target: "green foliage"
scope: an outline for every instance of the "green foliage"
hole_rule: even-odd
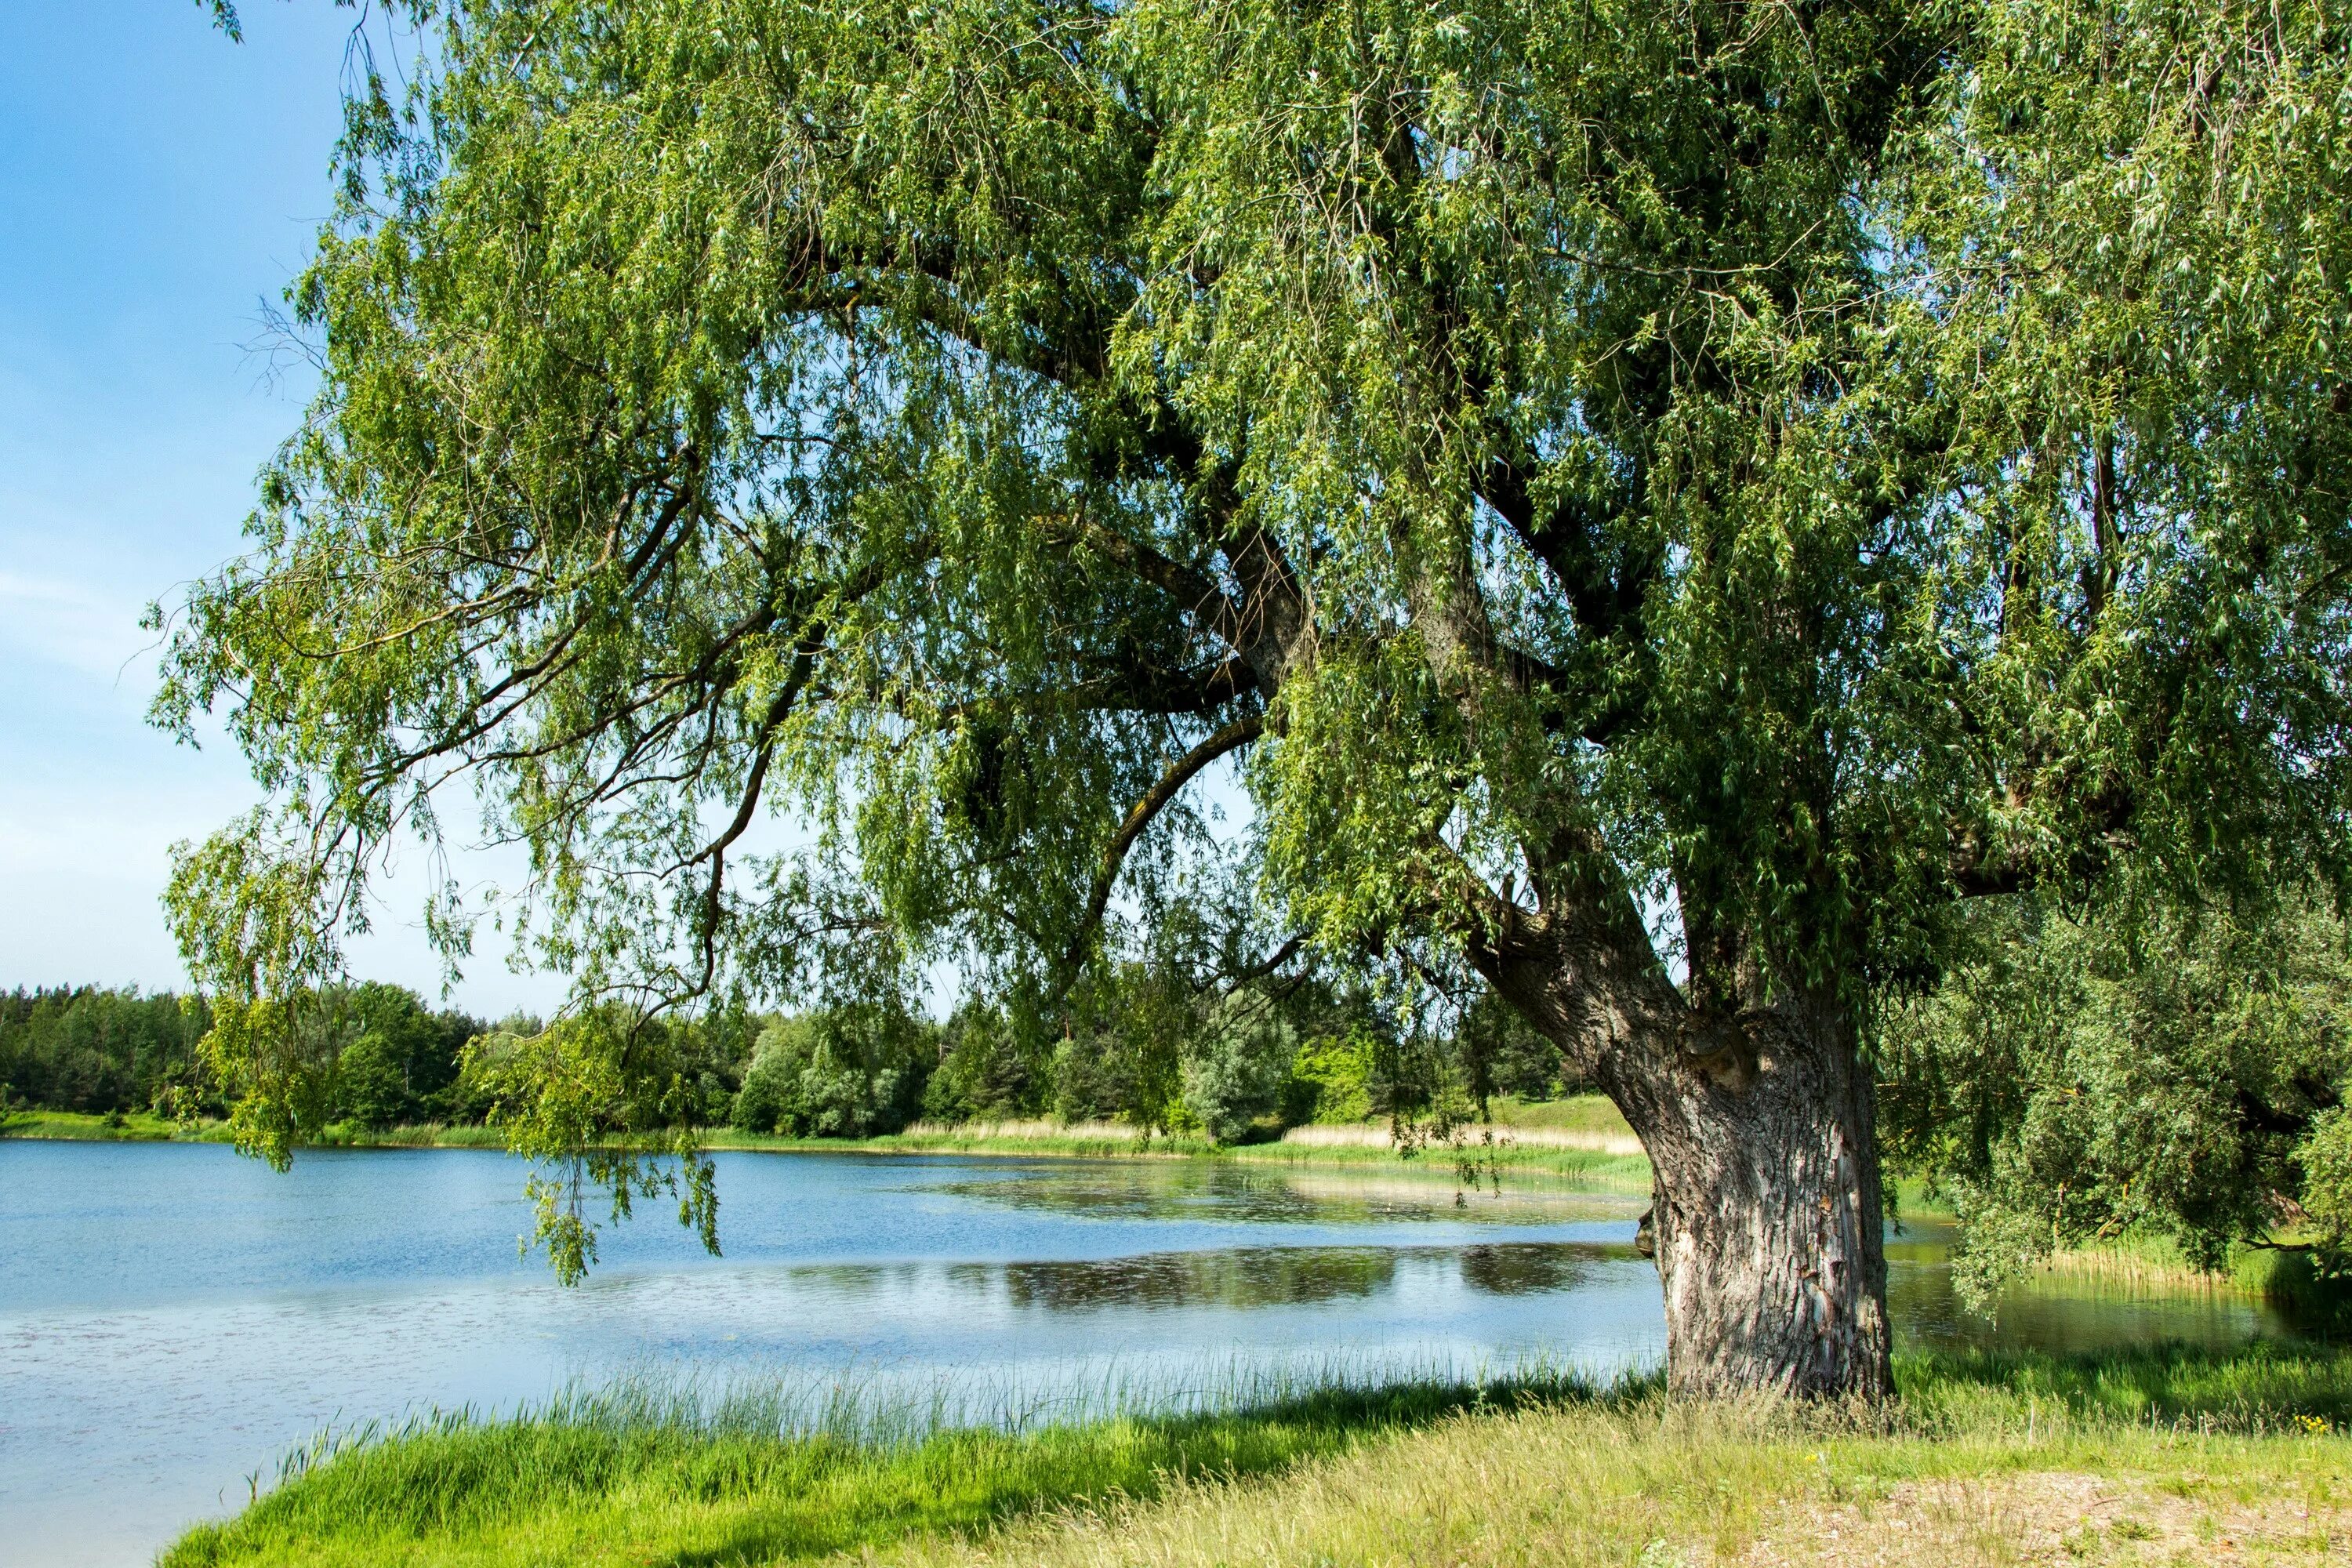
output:
[[[730,1123],[740,1131],[773,1134],[794,1112],[800,1094],[800,1081],[807,1054],[795,1036],[803,1032],[793,1025],[778,1023],[762,1031],[731,1107]]]
[[[734,1102],[732,1124],[742,1131],[801,1137],[864,1137],[898,1131],[919,1111],[931,1077],[940,1059],[939,1030],[891,1005],[844,1005],[772,1023],[761,1033]]]
[[[2340,1103],[2319,1113],[2295,1152],[2305,1181],[2299,1201],[2315,1232],[2322,1271],[2332,1276],[2352,1276],[2352,1108]]]
[[[434,1012],[404,988],[372,983],[249,1004],[227,997],[215,1005],[85,993],[90,1012],[142,1011],[152,1027],[183,1043],[152,1067],[146,1101],[165,1114],[183,1116],[226,1109],[240,1148],[282,1164],[297,1143],[316,1139],[337,1122],[376,1131],[404,1123],[479,1120],[459,1084],[459,1066],[467,1043],[485,1028],[480,1021],[457,1012]],[[91,1108],[58,1102],[58,1109]]]
[[[469,1120],[458,1092],[459,1065],[466,1044],[487,1027],[480,1021],[460,1014],[430,1012],[415,995],[401,988],[371,982],[355,987],[343,1001],[347,1029],[356,1032],[341,1049],[335,1067],[334,1119],[377,1130],[401,1124]]]
[[[1377,1046],[1369,1033],[1360,1027],[1342,1035],[1312,1037],[1301,1044],[1293,1065],[1294,1095],[1291,1120],[1299,1122],[1311,1121],[1330,1124],[1355,1124],[1370,1119],[1374,1112],[1373,1093]]]
[[[2326,3],[2262,8],[2227,0],[1867,0],[1816,12],[1658,0],[1328,4],[960,0],[890,12],[844,0],[692,0],[618,7],[419,0],[413,94],[361,73],[339,162],[345,195],[291,300],[324,365],[317,404],[262,479],[247,556],[194,587],[171,626],[157,722],[187,736],[215,710],[253,763],[266,804],[177,859],[169,909],[265,1150],[316,1111],[325,1050],[291,999],[332,984],[383,857],[461,788],[531,859],[516,910],[529,957],[572,978],[580,1018],[626,996],[641,1016],[903,994],[910,963],[959,959],[1008,1026],[953,1036],[934,1102],[965,1112],[1111,1100],[1145,1118],[1170,1065],[1160,1043],[1099,1086],[1082,1081],[1073,997],[1091,967],[1140,960],[1212,837],[1189,782],[1234,758],[1257,812],[1238,847],[1282,931],[1371,970],[1402,948],[1433,973],[1587,936],[1612,945],[1546,1026],[1648,1055],[1580,994],[1612,973],[1727,1030],[1800,995],[1843,1011],[1938,965],[1957,899],[2034,886],[2079,893],[2132,862],[2172,889],[2258,901],[2282,868],[2352,886],[2352,497],[2335,477],[2352,470],[2352,33]],[[515,1094],[610,1108],[661,1099],[676,1072],[620,1048],[520,1052],[519,1070],[598,1076]],[[1526,1052],[1491,1057],[1465,1089],[1419,1037],[1399,1033],[1373,1100],[1444,1107]],[[1231,1126],[1257,1080],[1199,1052],[1192,1070]],[[427,924],[453,965],[487,912],[443,892]],[[791,852],[755,852],[762,816],[792,818]],[[545,1121],[588,1136],[612,1111]]]
[[[939,1068],[925,1087],[922,1106],[926,1120],[950,1121],[1033,1113],[1040,1108],[1040,1077],[1034,1060],[1034,1049],[1002,1006],[975,998],[960,1006],[944,1027]]]
[[[2234,1242],[2276,1240],[2307,1213],[2325,1247],[2342,1246],[2341,1101],[2352,1089],[2352,950],[2341,921],[2302,905],[2247,918],[2111,902],[2077,918],[2041,901],[1977,910],[1975,953],[1932,992],[1892,1005],[1880,1030],[1883,1123],[1893,1157],[1945,1184],[1968,1222],[1960,1277],[1981,1295],[2055,1248],[2131,1231],[2172,1236],[2200,1267],[2219,1268]]]
[[[100,1112],[156,1108],[171,1114],[209,1103],[199,1068],[196,1044],[209,1026],[209,1014],[200,1000],[90,987],[0,993],[0,1102],[49,1110]]]
[[[1261,1119],[1273,1119],[1279,1110],[1299,1052],[1297,1033],[1277,1007],[1257,994],[1238,992],[1213,998],[1206,1006],[1198,1036],[1181,1068],[1181,1101],[1192,1120],[1219,1143],[1245,1142]]]
[[[487,1121],[504,1131],[509,1150],[534,1162],[534,1173],[525,1186],[536,1220],[530,1244],[543,1247],[560,1281],[576,1283],[596,1258],[596,1222],[591,1218],[592,1194],[602,1194],[612,1222],[628,1218],[635,1200],[664,1196],[677,1200],[677,1219],[717,1253],[717,1201],[711,1164],[695,1137],[701,1104],[698,1086],[676,1067],[667,1027],[607,1007],[561,1020],[534,1034],[493,1033],[478,1037],[467,1047],[463,1073],[472,1091],[487,1104]],[[237,1106],[240,1117],[257,1103],[269,1108],[291,1100],[257,1094]]]
[[[1528,1102],[1541,1101],[1577,1089],[1564,1080],[1565,1064],[1559,1046],[1535,1030],[1523,1016],[1493,990],[1483,987],[1463,1011],[1456,1033],[1456,1048],[1470,1097],[1483,1106],[1491,1094],[1507,1094]]]
[[[1185,961],[1162,950],[1153,960],[1103,966],[1072,996],[1067,1034],[1051,1047],[1052,1110],[1067,1121],[1112,1116],[1139,1129],[1204,1133],[1214,1142],[1230,1142],[1312,1121],[1359,1122],[1377,1114],[1412,1114],[1429,1108],[1473,1075],[1465,1036],[1414,1032],[1360,984],[1338,984],[1314,973],[1279,983],[1223,981],[1220,962]],[[1544,1041],[1541,1050],[1557,1063],[1559,1048]]]
[[[233,0],[195,0],[198,6],[208,10],[214,25],[234,42],[242,42],[241,24]]]
[[[1113,1116],[1144,1131],[1172,1131],[1184,1118],[1181,1099],[1182,1065],[1197,1034],[1201,987],[1206,982],[1170,963],[1129,961],[1100,967],[1087,975],[1071,1000],[1067,1034],[1055,1045],[1052,1063],[1055,1112],[1067,1121]]]

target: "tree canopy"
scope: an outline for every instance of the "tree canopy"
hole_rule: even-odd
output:
[[[2126,1236],[2172,1237],[2193,1263],[2218,1268],[2238,1245],[2311,1249],[2322,1271],[2341,1271],[2352,1255],[2352,943],[2341,921],[2300,902],[2269,911],[2194,910],[2118,897],[2076,912],[2041,897],[1983,909],[1937,988],[1890,1006],[1877,1038],[1889,1141],[1900,1160],[1945,1188],[1963,1219],[1958,1279],[1979,1299],[2055,1249]]]
[[[2124,861],[2193,900],[2345,886],[2347,816],[2347,36],[2340,5],[2208,0],[1318,3],[410,0],[421,61],[405,94],[371,73],[352,101],[341,207],[290,299],[322,378],[311,414],[262,477],[250,549],[173,611],[161,723],[222,712],[270,801],[179,860],[170,908],[205,984],[257,1005],[331,977],[367,878],[403,832],[437,835],[446,790],[469,784],[491,831],[529,846],[530,952],[638,1016],[717,994],[885,986],[909,959],[949,953],[1041,1014],[1173,896],[1201,840],[1187,786],[1234,757],[1255,807],[1244,851],[1271,909],[1307,949],[1477,970],[1624,1107],[1656,1163],[1668,1310],[1733,1297],[1674,1352],[1730,1384],[1883,1385],[1875,1144],[1855,1033],[1879,988],[1934,971],[1962,900],[2099,880]],[[1721,1254],[1785,1166],[1784,1224],[1836,1214],[1735,1281]],[[261,1087],[298,1081],[300,1052],[250,1030],[236,1059]],[[454,962],[478,916],[448,892],[432,919]],[[1759,1350],[1756,1301],[1787,1299],[1791,1340]],[[547,1093],[577,1089],[581,1058],[551,1051]],[[581,1047],[625,1076],[629,1029]],[[798,842],[754,854],[763,816],[798,824]]]

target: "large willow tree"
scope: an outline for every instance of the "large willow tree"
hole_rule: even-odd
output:
[[[457,781],[531,855],[530,951],[575,979],[582,1017],[506,1063],[546,1152],[602,1131],[630,1095],[631,1029],[612,1023],[716,994],[785,995],[825,963],[955,950],[1052,1005],[1173,862],[1192,780],[1233,757],[1253,794],[1263,883],[1312,946],[1475,968],[1622,1109],[1655,1165],[1654,1231],[1676,1387],[1883,1394],[1890,1380],[1868,1024],[1874,996],[1932,968],[1955,902],[2036,886],[2090,890],[2122,860],[2201,899],[2239,895],[2347,866],[2347,585],[2352,564],[2347,7],[2337,2],[1423,0],[414,0],[414,93],[363,85],[341,155],[347,199],[291,297],[324,371],[312,413],[263,477],[248,555],[195,588],[173,623],[162,722],[223,714],[269,804],[182,858],[170,900],[192,965],[229,1005],[215,1055],[246,1087],[257,1141],[289,1136],[317,1060],[295,1018],[385,855]],[[789,853],[750,854],[764,816],[795,822]],[[451,898],[433,921],[455,954],[474,914]]]

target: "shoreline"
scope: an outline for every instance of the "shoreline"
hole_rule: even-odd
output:
[[[1185,1161],[1278,1166],[1378,1169],[1460,1180],[1457,1160],[1475,1159],[1507,1176],[1567,1180],[1630,1194],[1647,1193],[1652,1180],[1646,1158],[1623,1150],[1628,1135],[1496,1125],[1493,1146],[1474,1136],[1402,1153],[1379,1127],[1295,1129],[1310,1136],[1232,1145],[1151,1135],[1101,1122],[1060,1128],[1039,1122],[996,1122],[949,1127],[917,1125],[903,1132],[857,1139],[783,1137],[711,1128],[700,1136],[705,1152],[854,1154],[876,1157],[950,1155],[999,1159]],[[16,1112],[0,1129],[0,1141],[102,1142],[229,1142],[226,1122],[209,1121],[193,1128],[144,1114],[126,1116],[118,1127],[94,1112]],[[478,1149],[506,1152],[505,1135],[497,1127],[462,1124],[397,1127],[377,1131],[337,1128],[299,1149]]]

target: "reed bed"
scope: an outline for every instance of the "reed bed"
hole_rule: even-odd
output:
[[[2322,1276],[2310,1253],[2293,1247],[2238,1247],[2216,1270],[2199,1268],[2168,1237],[2127,1236],[2088,1247],[2057,1252],[2042,1267],[2011,1287],[2014,1292],[2068,1295],[2088,1290],[2126,1298],[2232,1297],[2259,1301],[2285,1314],[2299,1332],[2352,1339],[2352,1295],[2342,1279]]]
[[[1629,1131],[1496,1125],[1490,1128],[1473,1124],[1458,1128],[1455,1139],[1426,1145],[1427,1152],[1442,1153],[1454,1148],[1475,1152],[1491,1144],[1503,1150],[1574,1150],[1623,1157],[1642,1158],[1644,1152],[1639,1140]],[[1401,1145],[1392,1130],[1385,1125],[1309,1125],[1289,1129],[1279,1142],[1289,1147],[1368,1149],[1395,1152]]]

